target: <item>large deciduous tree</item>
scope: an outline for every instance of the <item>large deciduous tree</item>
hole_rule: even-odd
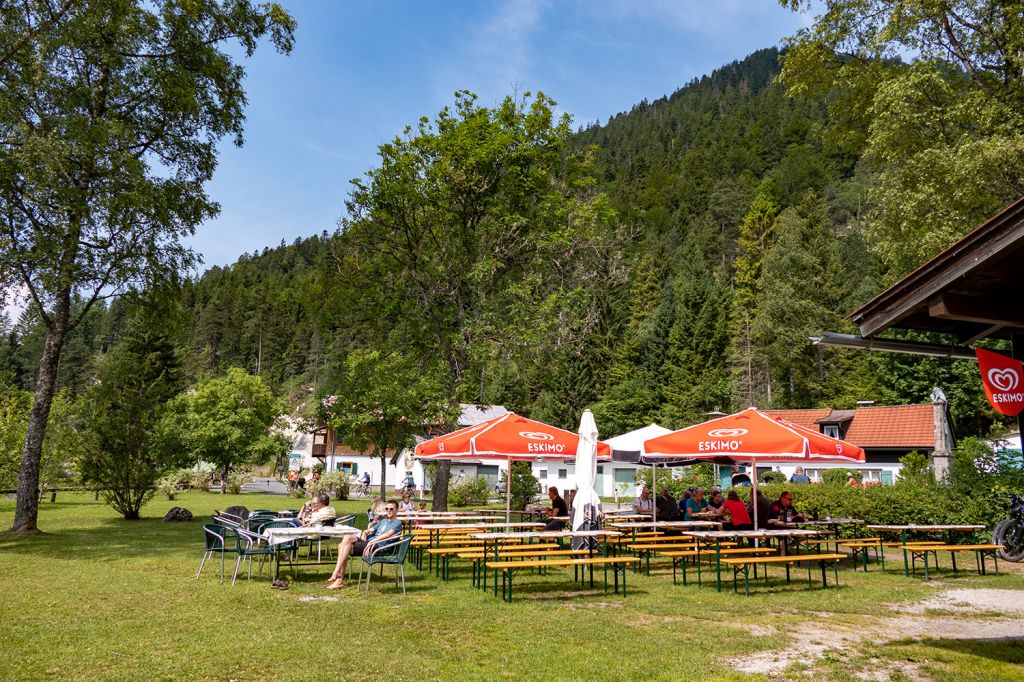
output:
[[[202,461],[214,464],[221,468],[225,481],[232,465],[261,463],[283,454],[290,443],[284,435],[274,430],[285,410],[285,405],[276,398],[260,377],[251,375],[239,368],[230,368],[225,376],[205,380],[193,389],[177,397],[164,417],[166,433],[178,432],[183,447],[193,462]]]
[[[86,2],[29,1],[0,4],[0,279],[0,291],[20,285],[45,324],[46,334],[22,456],[13,529],[18,533],[36,530],[39,460],[65,338],[100,299],[172,277],[195,261],[181,240],[219,209],[203,190],[216,165],[216,143],[227,134],[241,144],[244,105],[243,70],[223,49],[236,42],[248,56],[267,35],[281,52],[291,50],[295,21],[276,3],[257,5],[247,0],[91,0]]]
[[[383,499],[387,496],[386,470],[388,458],[415,444],[415,436],[426,433],[428,426],[449,423],[456,417],[454,407],[446,398],[447,393],[429,372],[397,353],[391,352],[354,350],[348,355],[334,394],[321,401],[319,423],[328,423],[348,446],[380,459],[381,473],[380,494]]]
[[[826,134],[848,149],[865,144],[865,160],[878,181],[869,189],[868,232],[877,251],[889,268],[889,278],[897,278],[942,249],[1010,201],[1024,193],[1024,2],[999,0],[825,0],[822,15],[791,39],[780,79],[794,95],[829,92],[831,122]],[[780,0],[796,10],[812,6],[809,0]]]
[[[472,93],[458,92],[455,104],[379,148],[380,165],[355,182],[336,244],[338,288],[350,293],[345,312],[384,338],[399,339],[403,350],[443,365],[451,401],[485,402],[502,394],[493,387],[508,373],[549,360],[552,355],[572,349],[598,326],[599,308],[587,302],[623,275],[616,262],[616,216],[605,196],[595,191],[590,153],[569,151],[570,118],[554,116],[554,102],[543,95],[506,98],[494,108],[482,107]],[[447,505],[448,462],[440,462],[433,508],[443,510]]]

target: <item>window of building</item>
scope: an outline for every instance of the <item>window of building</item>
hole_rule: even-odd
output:
[[[823,426],[823,431],[824,435],[837,439],[840,438],[839,425],[828,424]]]
[[[351,462],[342,462],[336,462],[336,470],[345,472],[351,476],[354,476],[358,474],[358,467],[357,463]]]
[[[546,479],[548,476],[548,470],[546,469],[540,469],[538,473],[538,477],[541,479]]]
[[[567,477],[567,469],[559,469],[558,472],[558,478],[561,479],[566,479]]]
[[[599,475],[603,474],[603,466],[597,466],[597,468],[596,473]]]

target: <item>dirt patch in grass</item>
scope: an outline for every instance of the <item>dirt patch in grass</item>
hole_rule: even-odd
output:
[[[732,667],[742,672],[778,677],[791,666],[811,665],[819,658],[838,652],[856,652],[861,644],[881,644],[886,642],[913,639],[1007,640],[1024,638],[1024,602],[1019,591],[992,589],[955,589],[944,591],[918,604],[897,607],[899,614],[879,617],[870,628],[843,623],[827,617],[817,622],[796,623],[785,633],[791,637],[791,643],[784,649],[754,654],[732,661]],[[887,662],[878,660],[864,679],[887,680],[895,669]],[[905,663],[900,666],[900,674],[913,680],[919,677],[915,674],[909,674]],[[929,616],[927,612],[941,610],[942,616]],[[988,617],[978,618],[978,612],[985,612]]]

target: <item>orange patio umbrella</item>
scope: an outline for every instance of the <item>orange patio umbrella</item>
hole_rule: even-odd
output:
[[[415,451],[416,457],[423,460],[463,460],[467,459],[504,460],[508,462],[509,468],[506,480],[506,522],[510,516],[511,463],[515,461],[566,460],[575,461],[580,438],[578,434],[523,417],[511,412],[485,422],[425,441],[417,445]],[[611,457],[611,448],[606,443],[597,442],[597,456]]]
[[[862,448],[778,418],[773,418],[752,407],[738,413],[711,420],[645,441],[645,459],[689,459],[721,462],[727,458],[737,461],[751,461],[754,472],[752,479],[755,528],[758,524],[756,499],[757,489],[756,464],[758,460],[765,462],[797,462],[808,464],[819,462],[833,462],[864,463],[866,454]]]

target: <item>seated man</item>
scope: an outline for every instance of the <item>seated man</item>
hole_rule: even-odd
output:
[[[548,494],[551,501],[552,505],[547,511],[548,516],[552,518],[545,524],[545,530],[552,531],[556,531],[564,529],[565,525],[565,521],[556,517],[564,517],[568,516],[568,507],[564,499],[559,495],[557,487],[551,486],[548,490]]]
[[[772,521],[784,523],[791,523],[805,520],[805,516],[797,512],[793,506],[793,497],[792,493],[788,491],[784,491],[776,502],[771,505],[768,518]]]
[[[357,535],[351,535],[344,537],[339,545],[338,558],[335,569],[329,579],[328,589],[339,589],[344,587],[345,570],[350,556],[362,556],[367,548],[400,534],[402,530],[402,522],[397,518],[398,504],[394,501],[389,501],[385,507],[386,516],[380,517],[369,527]]]
[[[657,510],[657,521],[675,521],[680,520],[680,512],[676,501],[667,486],[663,486],[656,500]]]
[[[310,514],[303,520],[302,525],[307,526],[322,525],[326,522],[332,522],[337,516],[336,511],[333,507],[329,506],[330,500],[328,495],[321,493],[314,498],[310,504]]]
[[[692,497],[686,503],[686,520],[700,520],[693,514],[701,513],[707,511],[709,507],[709,503],[704,497],[704,492],[702,488],[698,487],[694,489]]]
[[[641,491],[640,495],[633,501],[633,509],[635,513],[650,515],[652,511],[652,503],[650,499],[650,493],[648,488],[644,487]]]

